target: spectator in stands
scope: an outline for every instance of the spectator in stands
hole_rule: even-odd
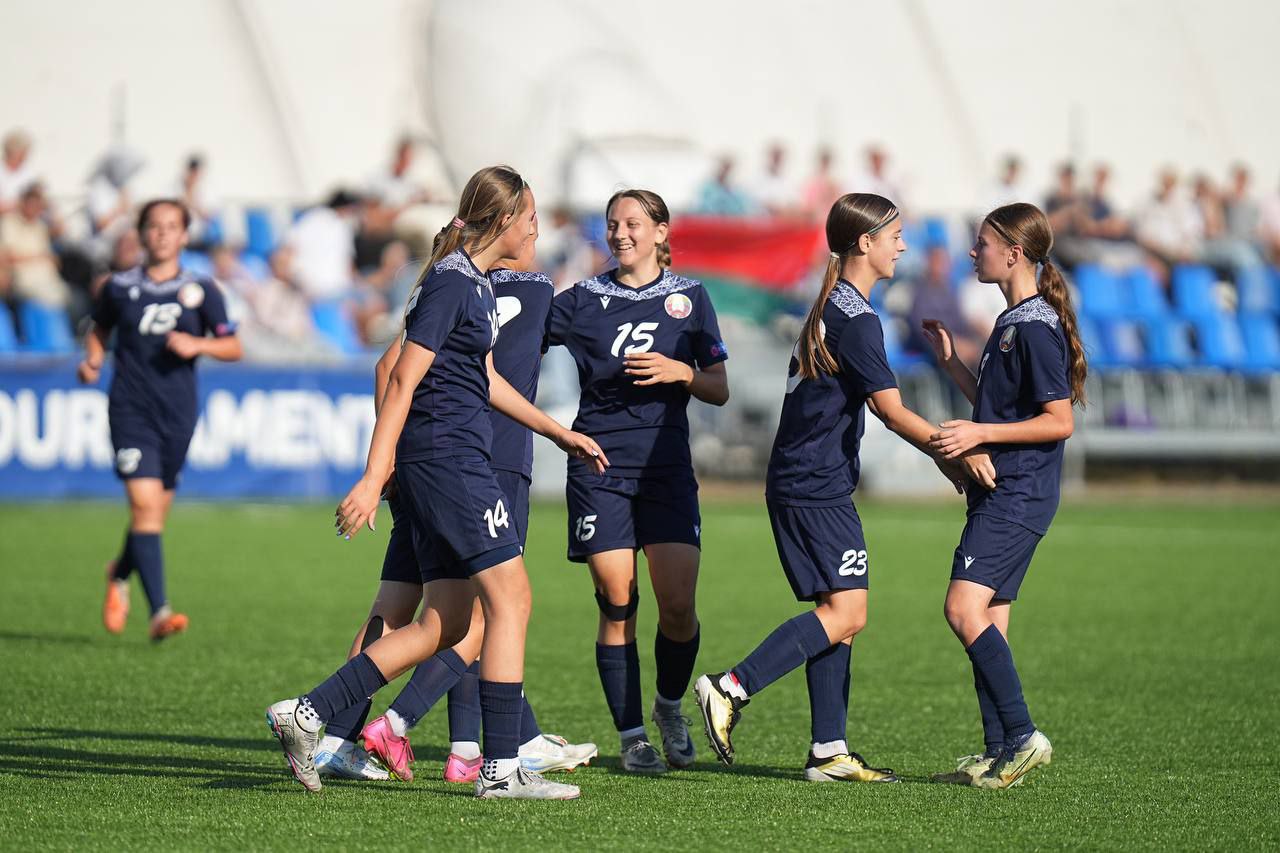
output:
[[[355,326],[362,342],[367,346],[385,346],[399,333],[404,304],[396,302],[394,294],[403,274],[413,271],[409,249],[403,241],[393,240],[384,247],[379,266],[364,276],[355,288],[353,301]]]
[[[982,215],[991,210],[1009,203],[1029,201],[1034,195],[1022,176],[1022,163],[1019,157],[1013,154],[1009,154],[1003,159],[999,176],[984,192],[985,203],[981,207]]]
[[[904,188],[900,179],[891,174],[888,163],[889,158],[885,150],[877,145],[871,145],[865,151],[865,169],[853,185],[853,191],[871,193],[897,200],[902,207],[906,208]]]
[[[1219,272],[1237,281],[1244,272],[1263,265],[1262,256],[1254,245],[1251,237],[1237,238],[1228,233],[1225,198],[1206,174],[1198,174],[1193,181],[1193,199],[1203,224],[1204,239],[1200,261],[1213,267]]]
[[[824,221],[832,205],[843,193],[840,183],[833,172],[834,154],[829,147],[821,147],[817,153],[815,172],[805,183],[801,191],[801,207],[805,218],[814,222]]]
[[[1089,201],[1077,188],[1075,166],[1068,161],[1058,167],[1056,187],[1045,198],[1043,208],[1054,232],[1053,251],[1054,258],[1068,269],[1083,263],[1092,263],[1098,261],[1098,253],[1089,236],[1091,219]]]
[[[914,283],[911,306],[908,318],[909,332],[907,346],[914,351],[931,354],[933,349],[922,333],[922,323],[927,318],[942,320],[951,331],[956,353],[967,363],[976,363],[981,356],[985,342],[982,330],[973,328],[966,318],[952,284],[951,258],[945,246],[934,244],[927,249],[924,272]]]
[[[1247,167],[1242,163],[1236,163],[1231,170],[1231,184],[1223,199],[1225,232],[1227,236],[1237,240],[1252,241],[1258,238],[1260,223],[1260,208],[1258,203],[1252,196],[1250,190],[1251,175]]]
[[[10,297],[16,302],[28,301],[51,307],[67,309],[72,293],[60,276],[57,257],[54,252],[50,230],[44,219],[46,202],[42,186],[38,182],[29,184],[21,194],[16,209],[0,217],[0,262],[11,270]]]
[[[1259,205],[1259,229],[1258,238],[1267,259],[1272,265],[1280,267],[1280,192],[1274,191],[1264,196]]]
[[[29,160],[31,141],[27,133],[19,128],[8,132],[3,139],[2,160],[0,164],[0,216],[15,210],[23,191],[37,179]]]
[[[188,230],[189,238],[188,247],[193,250],[202,251],[208,248],[213,241],[208,233],[211,222],[217,214],[215,202],[209,189],[205,165],[203,156],[197,153],[188,156],[183,170],[176,183],[175,194],[186,206],[191,215],[191,225]]]
[[[553,280],[557,293],[578,282],[597,274],[601,269],[595,265],[596,258],[580,224],[567,206],[560,204],[552,208],[549,216],[550,226],[541,231],[537,246],[537,266]]]
[[[1099,163],[1094,167],[1092,187],[1085,200],[1086,212],[1086,233],[1095,238],[1106,240],[1123,240],[1129,237],[1132,229],[1130,223],[1118,213],[1109,196],[1110,168],[1106,163]]]
[[[698,194],[697,211],[702,214],[724,216],[744,216],[752,212],[752,203],[745,193],[736,188],[733,182],[734,160],[725,154],[718,161],[714,175],[703,184]]]
[[[229,304],[233,301],[251,303],[262,283],[252,273],[240,259],[239,254],[230,246],[221,244],[212,248],[210,255],[213,277],[223,288]]]
[[[385,247],[403,231],[402,214],[413,206],[428,203],[430,197],[424,186],[411,175],[414,158],[414,143],[412,137],[404,136],[397,141],[389,168],[376,174],[369,180],[361,229],[357,236],[356,264],[359,269],[374,267],[378,264]],[[422,234],[405,235],[421,240]]]
[[[284,344],[292,346],[313,344],[316,335],[309,300],[301,288],[294,272],[294,251],[284,245],[274,252],[269,260],[272,277],[259,288],[253,303],[254,323],[269,336]]]
[[[127,184],[144,166],[145,162],[139,154],[126,146],[118,145],[108,150],[95,167],[89,179],[86,203],[92,234],[97,235],[109,235],[112,239],[121,229],[132,229],[132,204]]]
[[[355,239],[360,215],[361,199],[346,190],[340,189],[333,192],[325,204],[310,209],[299,218],[288,233],[285,242],[292,251],[292,269],[301,290],[312,301],[346,300],[355,281]]]
[[[751,195],[756,207],[773,217],[782,217],[794,214],[797,203],[796,193],[791,183],[785,176],[786,151],[781,143],[776,142],[770,145],[766,153],[765,169],[751,189]]]
[[[1205,234],[1203,218],[1196,204],[1178,191],[1178,175],[1171,167],[1160,171],[1156,191],[1151,200],[1139,212],[1135,221],[1135,233],[1138,243],[1159,262],[1163,278],[1167,280],[1170,268],[1175,264],[1197,262],[1201,257]]]

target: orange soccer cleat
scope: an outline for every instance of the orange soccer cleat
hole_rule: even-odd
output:
[[[160,641],[172,635],[183,632],[187,629],[189,622],[188,618],[185,614],[171,612],[167,606],[151,618],[149,634],[152,641]]]
[[[107,564],[106,571],[106,593],[104,601],[102,617],[104,626],[109,633],[116,634],[123,633],[129,610],[129,588],[126,582],[117,581],[114,576],[116,564],[114,560]]]

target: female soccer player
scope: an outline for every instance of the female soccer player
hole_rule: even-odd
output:
[[[906,250],[897,206],[876,194],[847,194],[836,201],[827,218],[826,233],[830,254],[823,286],[808,315],[789,367],[786,396],[767,472],[767,505],[779,558],[797,600],[815,602],[815,608],[782,624],[733,670],[700,677],[694,688],[712,748],[726,765],[734,761],[731,733],[749,699],[788,672],[804,663],[811,707],[812,743],[804,776],[810,781],[896,782],[892,770],[873,768],[846,744],[851,640],[866,625],[869,564],[861,523],[851,498],[858,481],[864,403],[893,431],[928,454],[931,425],[904,406],[886,357],[881,322],[868,301],[875,283],[892,277],[897,259]],[[967,473],[990,484],[989,459],[973,453],[964,462],[939,464],[957,486]]]
[[[524,649],[530,594],[518,536],[511,523],[507,501],[488,463],[491,440],[490,404],[603,471],[608,461],[593,440],[560,426],[527,401],[494,371],[491,349],[498,336],[497,305],[486,272],[502,258],[515,259],[533,231],[534,205],[521,176],[507,166],[482,169],[470,178],[461,196],[457,216],[446,229],[409,304],[403,347],[389,378],[372,437],[365,474],[336,510],[338,533],[350,538],[366,523],[372,530],[379,496],[394,466],[398,491],[411,526],[424,586],[424,607],[418,619],[379,638],[308,694],[272,704],[266,715],[296,777],[311,791],[321,788],[313,760],[322,726],[342,711],[365,700],[390,679],[467,636],[478,594],[486,622],[479,690],[485,734],[485,762],[475,785],[478,798],[570,799],[578,796],[578,788],[546,781],[520,767],[517,755],[521,717]]]
[[[970,253],[979,281],[998,284],[1009,307],[997,320],[975,375],[956,355],[949,330],[940,322],[927,320],[922,324],[939,362],[974,406],[972,420],[945,421],[929,444],[951,460],[979,445],[990,447],[998,479],[995,491],[969,490],[968,520],[955,553],[944,609],[946,619],[971,659],[986,744],[985,753],[963,757],[956,771],[936,778],[986,788],[1004,788],[1017,783],[1034,767],[1051,762],[1052,745],[1032,722],[1007,640],[1010,610],[1037,546],[1048,529],[1058,505],[1064,445],[1073,432],[1072,404],[1084,404],[1087,367],[1067,286],[1049,256],[1054,237],[1046,216],[1030,203],[1003,205],[986,216]]]
[[[129,610],[128,577],[137,569],[151,610],[150,637],[158,641],[188,628],[188,616],[172,611],[166,595],[161,538],[198,416],[195,371],[195,359],[202,354],[223,361],[237,361],[243,353],[219,288],[210,278],[183,270],[178,259],[188,240],[189,212],[178,200],[156,199],[142,206],[137,225],[147,254],[144,265],[109,277],[103,287],[91,316],[92,326],[85,340],[85,355],[78,368],[78,379],[87,385],[98,382],[111,331],[116,330],[115,369],[109,394],[109,422],[117,476],[124,481],[131,519],[121,554],[108,565],[103,624],[110,633],[123,632]]]
[[[444,770],[445,781],[474,784],[482,765],[479,738],[481,719],[478,692],[478,657],[483,635],[483,615],[477,605],[467,638],[418,665],[386,714],[364,727],[371,704],[368,700],[342,712],[327,723],[315,760],[319,774],[362,779],[386,779],[387,771],[354,742],[362,729],[365,743],[396,777],[411,781],[413,753],[406,735],[446,692],[449,698],[450,752]],[[500,335],[493,349],[494,368],[531,402],[535,399],[553,287],[548,277],[532,271],[538,233],[535,213],[534,230],[517,260],[489,272],[496,299]],[[369,617],[354,640],[350,658],[384,633],[410,622],[422,596],[421,578],[408,523],[393,486],[386,495],[394,520],[383,565],[381,583]],[[523,548],[527,533],[528,493],[532,470],[532,432],[500,412],[491,412],[493,436],[490,464],[506,497]],[[537,773],[570,769],[588,762],[597,752],[594,743],[572,744],[560,736],[542,732],[526,697],[523,703],[519,755],[523,767]],[[398,341],[389,346],[376,368],[375,398],[381,397],[402,344]]]
[[[691,765],[695,753],[680,703],[692,675],[699,642],[695,597],[700,554],[700,516],[690,452],[686,409],[691,396],[721,406],[730,396],[724,362],[727,356],[710,299],[700,283],[670,273],[669,212],[657,194],[635,189],[615,193],[606,206],[607,239],[618,268],[580,283],[554,298],[549,328],[549,342],[567,346],[577,365],[582,389],[575,429],[595,436],[612,461],[608,474],[596,470],[584,459],[569,459],[567,486],[569,559],[589,564],[600,612],[596,652],[600,680],[621,742],[622,766],[627,772],[665,773],[663,761],[647,738],[642,714],[639,661],[636,647],[637,551],[644,550],[659,612],[655,647],[657,691],[652,717],[661,732],[667,763],[676,768]]]

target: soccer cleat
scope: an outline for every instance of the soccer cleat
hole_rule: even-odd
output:
[[[478,757],[474,759],[465,759],[451,752],[447,759],[443,775],[444,781],[454,783],[474,783],[479,778],[483,763],[483,757]]]
[[[316,753],[314,761],[318,775],[336,778],[358,780],[381,781],[389,779],[390,773],[380,762],[357,744],[350,742],[344,742],[343,746],[335,751],[323,750]]]
[[[102,618],[105,629],[111,634],[121,634],[124,630],[129,610],[129,587],[127,581],[117,581],[115,576],[116,561],[110,561],[106,567],[106,593],[103,606]]]
[[[280,742],[288,764],[296,779],[309,791],[319,791],[322,785],[314,763],[314,754],[319,743],[322,722],[310,704],[296,699],[286,699],[269,706],[266,712],[266,719],[273,733]]]
[[[502,798],[552,800],[569,800],[578,798],[581,794],[579,788],[575,786],[546,780],[539,775],[522,767],[518,767],[514,772],[502,779],[489,779],[481,772],[476,779],[475,784],[476,797],[483,799]]]
[[[646,738],[640,737],[627,744],[623,749],[621,755],[621,765],[624,772],[649,775],[660,775],[666,772],[667,768],[665,763],[654,746]]]
[[[889,783],[900,781],[891,769],[870,767],[858,753],[850,752],[826,758],[817,758],[810,752],[804,771],[805,779],[812,782],[837,782],[841,781],[854,782]]]
[[[651,718],[658,728],[662,739],[663,750],[669,765],[677,769],[687,768],[693,763],[696,751],[688,729],[689,719],[684,717],[679,706],[670,706],[655,702]]]
[[[1052,756],[1052,745],[1046,736],[1039,730],[1035,730],[1019,742],[1007,745],[999,757],[986,772],[974,779],[972,784],[976,787],[988,789],[1004,789],[1021,783],[1026,774],[1037,766],[1050,764]]]
[[[721,685],[721,679],[734,677],[728,672],[700,676],[695,685],[694,690],[703,718],[705,730],[712,749],[723,764],[731,766],[735,758],[730,734],[741,718],[741,708],[748,704],[749,699],[730,695]]]
[[[361,733],[365,749],[384,764],[392,776],[407,782],[412,781],[414,777],[410,764],[415,760],[408,738],[396,735],[385,715],[383,715],[368,723]]]
[[[999,756],[1000,750],[992,749],[983,753],[964,756],[957,760],[957,765],[955,771],[931,775],[931,780],[935,782],[971,786],[975,780],[989,769]]]
[[[531,772],[539,774],[555,771],[570,771],[579,766],[586,765],[599,753],[595,743],[571,744],[563,737],[544,733],[519,749],[520,766]]]
[[[166,607],[151,618],[149,632],[150,639],[157,642],[176,634],[183,632],[187,629],[189,622],[188,618],[185,614],[172,612]]]

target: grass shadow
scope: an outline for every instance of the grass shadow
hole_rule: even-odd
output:
[[[40,642],[69,645],[91,645],[96,643],[97,635],[90,635],[59,633],[38,633],[0,630],[0,642]]]
[[[0,737],[0,743],[12,740],[32,741],[47,740],[77,740],[90,739],[175,744],[185,746],[259,750],[275,752],[280,748],[271,738],[223,738],[199,735],[184,735],[96,730],[86,730],[44,727],[21,727],[12,731],[32,735],[25,738]]]

